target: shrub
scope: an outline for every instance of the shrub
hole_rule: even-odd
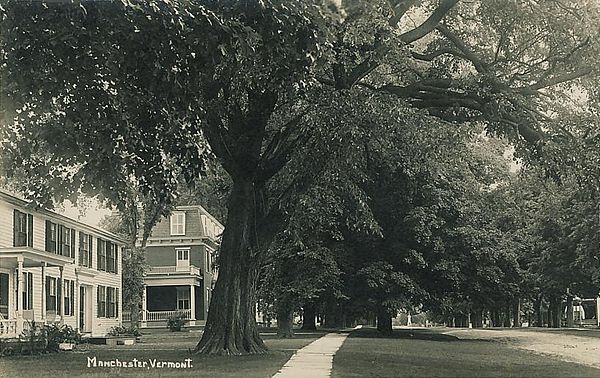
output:
[[[134,325],[132,325],[128,327],[124,326],[117,326],[113,327],[108,331],[108,335],[111,336],[133,336],[137,337],[142,335],[141,334],[138,327]]]
[[[168,327],[170,331],[174,332],[175,331],[181,331],[182,326],[185,324],[185,314],[181,313],[177,313],[171,316],[170,316],[167,322],[167,327]]]
[[[79,343],[80,337],[75,329],[67,325],[59,325],[53,324],[44,326],[44,331],[47,342],[47,350],[52,351],[59,351],[59,344],[64,343]]]
[[[80,335],[71,327],[67,325],[58,325],[54,324],[50,325],[44,325],[40,326],[33,321],[28,323],[29,327],[23,331],[20,338],[19,349],[22,354],[34,354],[42,352],[55,352],[59,351],[59,344],[64,343],[78,343],[80,340]]]

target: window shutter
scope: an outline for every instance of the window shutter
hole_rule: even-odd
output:
[[[13,213],[13,246],[16,247],[18,238],[19,229],[18,224],[19,226],[19,212],[15,209]]]
[[[75,258],[75,230],[73,229],[71,229],[71,241],[70,252],[70,256],[71,258]]]
[[[33,287],[34,289],[33,280],[33,275],[34,274],[30,273],[28,275],[28,286],[27,284],[28,292],[28,309],[33,309]]]
[[[89,251],[87,252],[88,254],[88,267],[92,268],[92,249],[93,251],[92,236],[90,235],[88,236],[89,240],[88,247]]]
[[[62,289],[63,281],[59,278],[57,278],[56,281],[56,287],[57,301],[56,299],[57,304],[56,308],[57,312],[60,311],[62,304]],[[63,313],[64,315],[64,310]]]
[[[100,292],[100,286],[98,286],[97,289],[97,317],[100,317],[101,313],[100,312],[101,305]]]
[[[49,310],[50,300],[50,283],[51,277],[47,276],[46,277],[46,286],[45,284],[46,291],[45,296],[46,294],[46,310]]]
[[[46,220],[45,223],[45,241],[46,245],[45,250],[49,252],[52,252],[51,245],[51,222],[48,220]]]
[[[119,290],[117,287],[115,290],[115,317],[118,317],[119,315]]]
[[[28,231],[27,234],[27,244],[29,247],[33,247],[33,215],[29,214],[27,216]]]
[[[57,245],[56,254],[61,255],[63,254],[62,248],[63,234],[63,226],[61,225],[56,225],[56,231],[57,235],[56,240]]]
[[[70,281],[71,285],[70,290],[71,311],[71,315],[73,315],[75,314],[74,301],[74,282],[72,281]]]

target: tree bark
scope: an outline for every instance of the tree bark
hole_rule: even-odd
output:
[[[303,321],[301,329],[304,330],[316,330],[316,323],[315,318],[316,314],[316,309],[314,303],[310,302],[306,302],[304,306],[303,311]]]
[[[293,329],[293,311],[287,308],[283,308],[277,312],[277,324],[278,328],[277,335],[280,338],[293,338],[294,334]]]
[[[535,304],[536,326],[537,327],[542,327],[544,326],[542,310],[542,295],[539,295],[536,299]]]
[[[574,327],[573,307],[573,296],[569,294],[567,297],[566,306],[567,304],[567,327],[571,327],[570,328]]]
[[[257,217],[260,220],[257,197],[261,195],[261,188],[257,188],[253,182],[234,180],[228,207],[228,216],[222,239],[219,257],[219,275],[215,286],[207,320],[203,335],[194,352],[205,354],[233,355],[265,353],[267,349],[260,337],[257,329],[255,317],[256,291],[259,261],[258,260]]]
[[[508,328],[511,327],[510,310],[510,306],[508,303],[505,305],[504,316],[504,322],[503,326]]]
[[[521,327],[522,325],[521,316],[520,311],[521,313],[520,307],[521,309],[520,303],[520,299],[516,299],[513,305],[512,313],[513,317],[513,327]]]
[[[377,330],[383,335],[388,336],[392,334],[392,318],[390,313],[387,309],[383,308],[379,308],[377,312]]]

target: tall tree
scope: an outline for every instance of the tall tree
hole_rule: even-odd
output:
[[[592,68],[597,58],[597,42],[593,38],[597,9],[593,3],[578,6],[575,2],[493,1],[459,4],[458,0],[426,1],[316,1],[312,2],[262,1],[121,1],[78,4],[11,1],[2,5],[1,64],[4,169],[8,175],[38,179],[24,181],[22,186],[31,198],[48,205],[51,196],[61,197],[81,192],[100,195],[122,207],[131,185],[146,197],[165,204],[163,214],[176,197],[179,175],[191,181],[201,173],[211,151],[231,177],[232,184],[220,254],[220,271],[204,334],[197,348],[199,352],[228,354],[261,353],[265,350],[254,325],[255,290],[260,259],[286,220],[279,205],[289,194],[305,190],[328,155],[342,160],[361,108],[356,99],[387,93],[395,96],[400,109],[422,109],[424,116],[446,120],[448,128],[457,122],[482,121],[489,129],[538,146],[558,115],[543,111],[555,101],[548,91],[576,82],[583,88],[593,87]],[[288,186],[275,198],[270,192],[273,176],[281,176]],[[329,93],[330,104],[319,101],[321,93]],[[340,112],[339,108],[351,109],[351,118]],[[407,20],[419,18],[416,27]]]

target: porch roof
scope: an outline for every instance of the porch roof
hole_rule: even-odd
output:
[[[55,254],[29,247],[11,247],[7,248],[0,248],[0,267],[7,268],[12,268],[17,267],[20,260],[23,261],[23,267],[27,268],[32,267],[39,267],[44,265],[52,267],[53,266],[64,266],[67,264],[74,263],[74,259],[70,257]]]

